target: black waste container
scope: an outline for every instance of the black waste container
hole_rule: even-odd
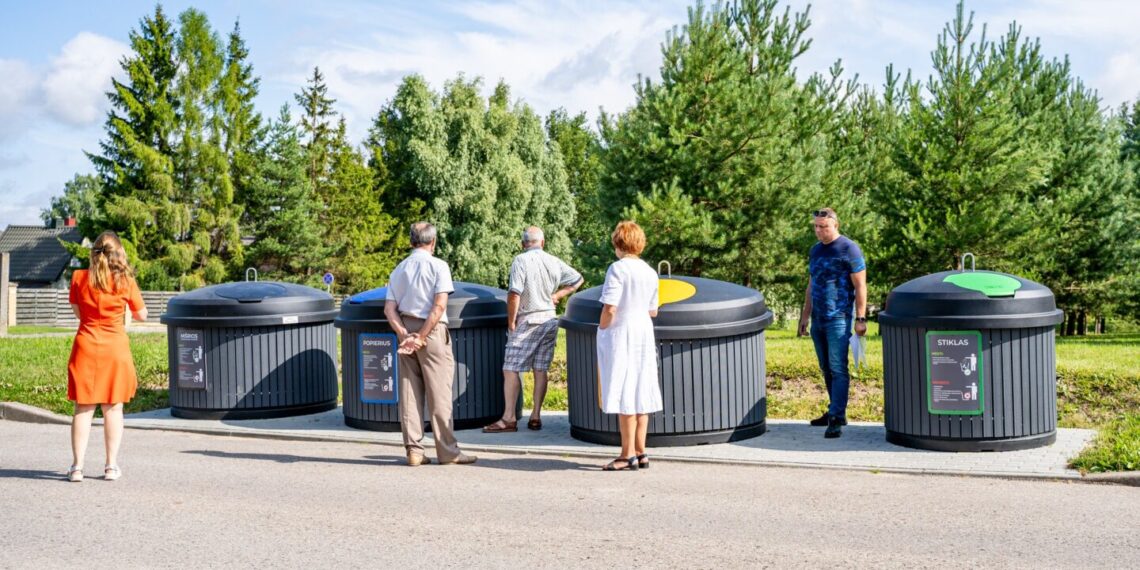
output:
[[[336,334],[332,322],[337,314],[333,298],[325,292],[296,284],[252,281],[215,285],[178,295],[170,300],[160,321],[168,327],[169,393],[172,415],[183,418],[242,419],[282,417],[314,413],[334,409],[337,405]]]
[[[503,365],[506,342],[506,292],[500,289],[464,282],[454,282],[455,290],[449,297],[447,306],[448,328],[451,334],[455,365],[453,389],[453,417],[455,429],[469,429],[485,426],[500,418],[503,412]],[[384,314],[386,288],[382,287],[355,295],[343,302],[334,326],[341,329],[343,384],[343,409],[346,426],[377,431],[400,431],[396,338]],[[516,409],[521,409],[521,398]]]
[[[1003,451],[1050,445],[1056,438],[1056,380],[1054,327],[1064,319],[1050,290],[1037,283],[1008,274],[984,271],[954,271],[927,275],[900,285],[889,294],[885,309],[878,316],[883,343],[884,389],[884,420],[888,442],[914,448],[948,451]]]
[[[650,415],[647,439],[648,446],[682,446],[742,440],[763,434],[766,428],[765,347],[764,330],[774,319],[759,291],[730,283],[694,277],[672,277],[659,279],[659,312],[654,320],[664,411]],[[572,296],[560,324],[567,332],[567,366],[571,435],[581,441],[620,446],[618,415],[604,414],[600,408],[596,337],[602,306],[600,302],[601,287],[594,287]]]

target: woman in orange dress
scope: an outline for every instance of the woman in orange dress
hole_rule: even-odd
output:
[[[146,320],[147,312],[122,245],[116,234],[109,231],[101,234],[92,246],[89,270],[76,270],[72,277],[69,299],[73,310],[80,322],[68,364],[68,398],[76,403],[71,432],[73,463],[68,472],[68,479],[75,482],[82,481],[84,460],[96,406],[101,405],[103,414],[106,454],[104,479],[117,480],[121,474],[117,460],[123,429],[123,404],[134,396],[137,385],[136,373],[125,328],[125,312],[129,308],[135,320]]]

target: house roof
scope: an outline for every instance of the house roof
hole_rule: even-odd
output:
[[[76,227],[50,228],[34,226],[10,225],[0,236],[0,252],[10,252],[9,279],[13,282],[35,282],[50,283],[59,279],[67,268],[72,257],[56,238],[73,243],[82,243],[82,236]]]

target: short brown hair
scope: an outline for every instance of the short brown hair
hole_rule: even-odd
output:
[[[646,246],[646,237],[644,232],[638,224],[630,220],[626,220],[618,223],[613,232],[611,238],[612,245],[623,252],[634,255],[640,255]]]

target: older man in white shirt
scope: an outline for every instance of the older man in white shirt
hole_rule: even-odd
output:
[[[542,428],[541,411],[547,388],[548,374],[556,343],[558,324],[555,308],[560,300],[576,291],[584,283],[581,274],[558,258],[544,251],[545,240],[543,231],[534,225],[523,231],[522,238],[523,252],[514,258],[510,269],[507,313],[509,335],[504,358],[504,413],[501,419],[483,429],[487,433],[517,432],[516,403],[521,386],[520,374],[531,369],[534,373],[534,404],[527,427],[535,431]]]
[[[433,256],[437,235],[436,228],[426,221],[412,224],[410,233],[412,252],[392,272],[386,292],[385,315],[399,342],[398,359],[400,382],[398,406],[408,465],[413,466],[430,463],[421,444],[424,433],[422,412],[426,396],[438,460],[442,464],[468,464],[476,462],[476,457],[461,453],[453,429],[452,406],[452,388],[455,365],[446,312],[448,296],[454,289],[450,270],[446,262]]]

